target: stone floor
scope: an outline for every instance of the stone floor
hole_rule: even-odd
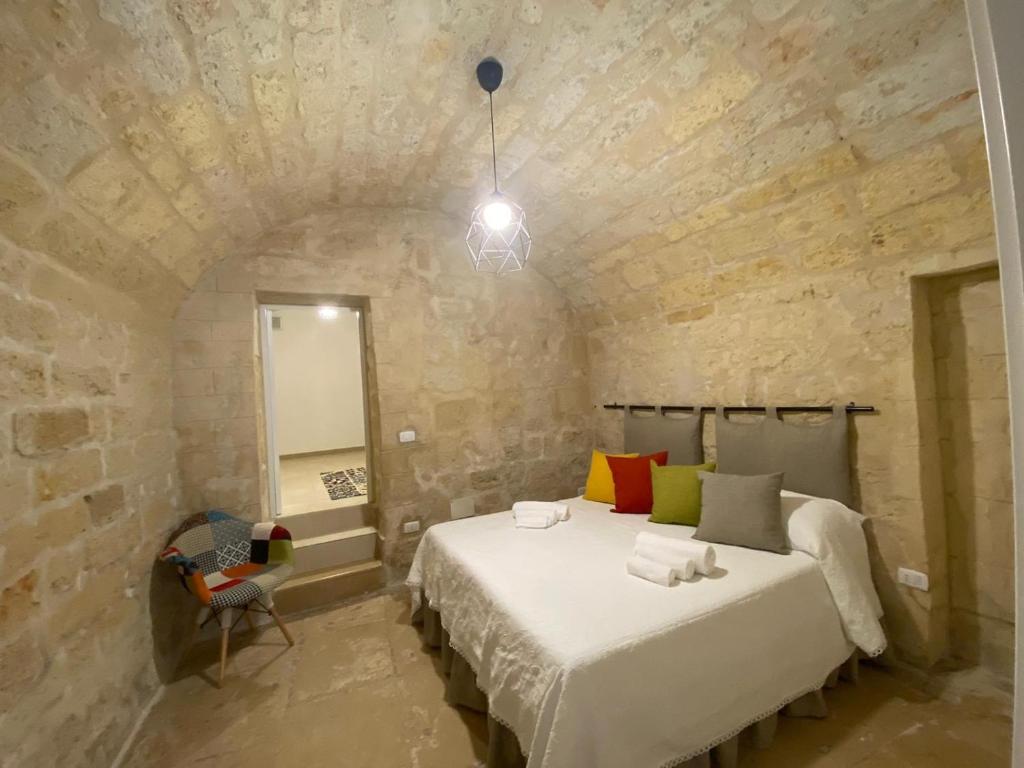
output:
[[[367,495],[335,500],[331,499],[320,476],[321,472],[333,472],[345,469],[366,466],[366,448],[359,448],[283,457],[280,461],[280,474],[282,515],[301,514],[367,503]]]
[[[484,716],[445,705],[438,657],[422,648],[417,630],[409,625],[407,605],[400,595],[385,593],[289,621],[298,645],[290,650],[276,628],[249,634],[240,623],[223,690],[213,687],[216,652],[212,646],[198,647],[186,660],[178,680],[170,685],[142,728],[123,765],[132,768],[192,766],[310,768],[467,768],[484,764],[486,725]],[[774,745],[763,751],[745,751],[742,768],[921,768],[927,766],[987,767],[1009,765],[1010,721],[1006,696],[967,694],[955,702],[922,693],[886,671],[864,665],[859,685],[845,683],[826,694],[831,716],[824,720],[781,719]]]

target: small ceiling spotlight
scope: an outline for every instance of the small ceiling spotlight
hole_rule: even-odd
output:
[[[322,306],[318,308],[318,316],[324,320],[333,320],[337,318],[339,314],[339,311],[337,307],[329,306]]]
[[[520,206],[499,191],[497,179],[493,100],[493,92],[501,85],[503,73],[502,65],[491,56],[481,61],[476,71],[479,84],[489,95],[492,148],[492,167],[494,183],[494,192],[474,209],[466,239],[472,265],[476,271],[502,274],[523,269],[529,256],[533,241],[526,227],[525,214]]]

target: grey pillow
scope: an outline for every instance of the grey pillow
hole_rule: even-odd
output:
[[[668,450],[668,465],[695,465],[703,463],[703,422],[699,405],[692,415],[682,417],[662,411],[660,406],[653,412],[634,411],[627,405],[624,415],[624,451],[644,455]]]
[[[718,470],[723,473],[741,475],[757,475],[778,472],[783,473],[786,490],[837,500],[852,507],[848,429],[848,418],[844,406],[834,406],[832,419],[818,424],[806,425],[785,423],[779,419],[775,408],[769,407],[765,418],[753,423],[738,423],[728,420],[722,408],[718,409],[715,423]]]
[[[707,542],[732,545],[780,553],[788,552],[785,532],[782,521],[780,496],[783,480],[783,473],[763,475],[732,475],[717,473],[697,472],[701,483],[701,519],[692,538]]]

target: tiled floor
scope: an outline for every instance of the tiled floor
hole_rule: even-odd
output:
[[[133,768],[193,766],[299,768],[468,768],[481,765],[485,754],[486,725],[484,716],[447,706],[437,655],[422,649],[417,630],[409,625],[406,601],[398,594],[382,594],[289,622],[298,645],[289,650],[277,629],[269,628],[256,635],[242,631],[235,639],[224,690],[213,687],[215,648],[197,649],[147,720],[124,764]],[[985,768],[1009,765],[1010,719],[1005,696],[966,695],[957,703],[926,695],[878,668],[863,665],[859,685],[845,683],[826,694],[831,713],[825,721],[781,718],[775,742],[765,751],[743,751],[741,768],[921,768],[939,766]]]
[[[367,495],[337,500],[331,500],[319,473],[366,466],[366,453],[363,447],[351,449],[282,458],[280,462],[280,478],[283,515],[300,514],[366,503]]]

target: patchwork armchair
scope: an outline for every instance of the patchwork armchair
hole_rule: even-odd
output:
[[[293,571],[293,552],[291,536],[287,529],[270,522],[253,524],[217,510],[191,515],[172,535],[160,559],[177,567],[183,586],[203,604],[197,623],[201,627],[214,618],[221,631],[220,661],[218,687],[223,685],[230,631],[244,614],[251,629],[255,627],[250,613],[266,613],[272,617],[291,647],[294,640],[272,603],[272,593]],[[241,609],[241,615],[234,617],[234,609]]]

